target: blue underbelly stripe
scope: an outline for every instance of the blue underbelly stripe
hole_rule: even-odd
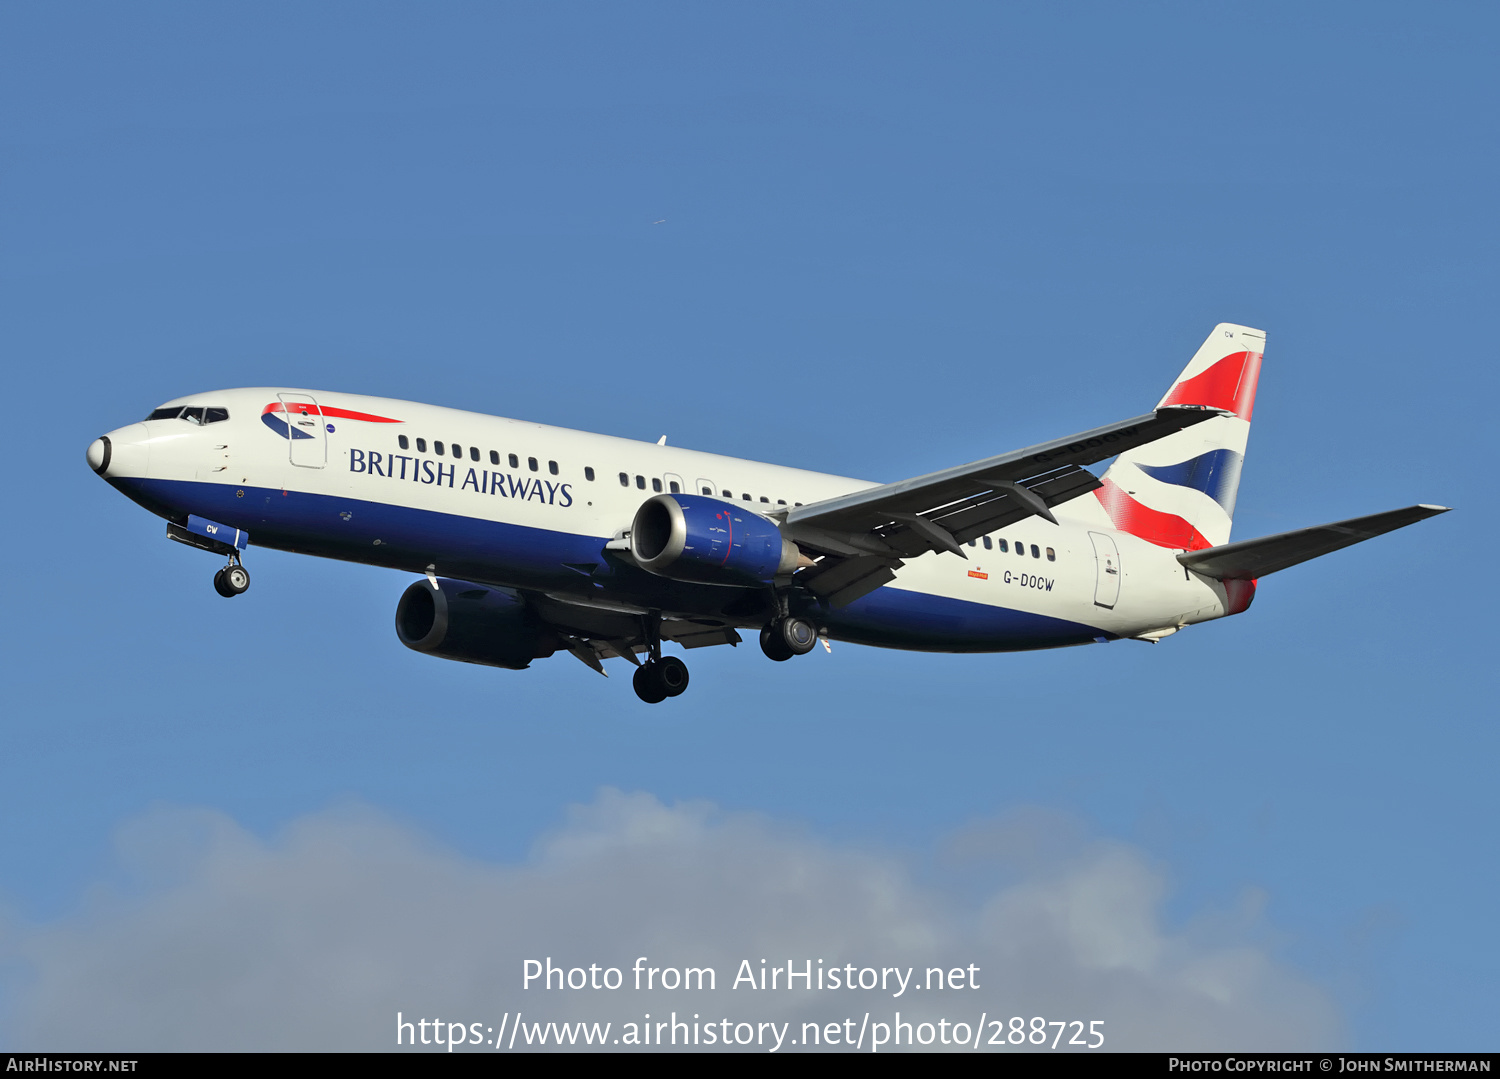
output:
[[[711,618],[736,601],[754,596],[754,591],[671,581],[604,557],[606,538],[530,527],[346,497],[191,481],[120,479],[110,481],[130,497],[157,512],[190,513],[249,532],[257,546],[356,562],[419,574],[432,564],[439,575],[495,585],[622,602]],[[1032,613],[886,586],[841,609],[821,608],[806,598],[803,608],[837,640],[891,648],[951,652],[1026,650],[1087,643],[1109,634],[1083,624]],[[578,567],[592,565],[598,568],[589,576]]]

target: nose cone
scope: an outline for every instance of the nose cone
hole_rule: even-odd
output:
[[[112,447],[111,441],[106,435],[93,441],[87,449],[87,459],[90,466],[95,472],[101,475],[105,474],[110,463]]]
[[[137,423],[111,432],[96,439],[89,445],[86,456],[91,469],[105,479],[146,476],[149,450],[146,443],[147,431],[145,425]]]

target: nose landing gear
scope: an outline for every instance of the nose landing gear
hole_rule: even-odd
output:
[[[213,580],[213,585],[218,594],[227,598],[238,596],[248,590],[250,583],[250,575],[236,557],[227,565],[215,573]]]
[[[213,585],[219,595],[229,598],[242,594],[249,589],[250,576],[241,561],[241,551],[249,544],[249,533],[241,529],[189,514],[186,524],[168,521],[166,534],[169,539],[191,547],[227,557],[229,563],[214,574]]]

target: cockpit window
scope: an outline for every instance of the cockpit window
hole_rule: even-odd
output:
[[[228,420],[229,416],[227,408],[208,408],[189,406],[172,406],[155,409],[146,419],[150,420],[182,419],[198,425]]]

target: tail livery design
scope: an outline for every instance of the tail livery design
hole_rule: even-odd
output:
[[[1227,544],[1265,344],[1264,332],[1235,324],[1218,324],[1157,406],[1198,405],[1220,410],[1226,414],[1122,454],[1102,477],[1103,486],[1094,492],[1116,528],[1163,547],[1191,551]]]

